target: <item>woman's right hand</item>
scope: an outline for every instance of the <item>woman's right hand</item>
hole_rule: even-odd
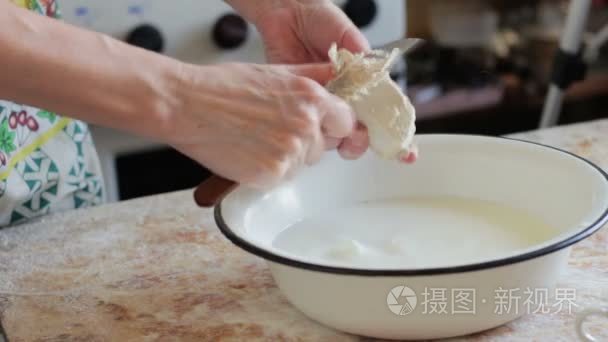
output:
[[[178,106],[171,116],[169,133],[163,138],[171,145],[216,173],[239,183],[260,187],[272,186],[293,176],[302,166],[317,163],[325,149],[337,147],[344,141],[349,142],[340,146],[351,150],[343,154],[359,156],[364,153],[368,145],[367,135],[355,130],[356,122],[352,109],[342,100],[326,91],[323,86],[332,76],[333,70],[329,64],[287,66],[242,64],[225,64],[202,67],[188,65],[175,92]]]

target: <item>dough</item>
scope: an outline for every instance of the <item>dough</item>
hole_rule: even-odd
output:
[[[345,261],[355,258],[359,257],[364,249],[362,245],[358,242],[354,240],[350,239],[351,240],[342,241],[334,246],[328,250],[327,255],[330,259]]]
[[[371,51],[371,56],[362,54],[354,54],[344,49],[338,49],[335,43],[330,47],[329,56],[336,71],[336,77],[327,84],[326,88],[332,93],[348,102],[352,107],[358,118],[368,129],[371,149],[381,157],[385,159],[402,159],[408,155],[412,146],[415,132],[415,110],[410,101],[390,77],[390,69],[400,55],[399,50],[396,49],[390,53],[377,50]]]

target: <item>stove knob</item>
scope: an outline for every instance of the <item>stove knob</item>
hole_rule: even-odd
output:
[[[246,41],[248,34],[248,24],[243,18],[235,14],[226,14],[219,19],[214,26],[212,36],[215,43],[219,48],[226,49],[233,49],[239,47]]]
[[[356,26],[360,28],[367,26],[373,22],[377,14],[377,6],[375,0],[350,0],[343,6],[343,10],[347,16],[351,19]]]
[[[127,43],[136,46],[152,51],[159,53],[163,51],[164,45],[164,39],[162,34],[160,30],[153,26],[148,24],[144,24],[137,27],[131,31],[128,35],[126,39]]]

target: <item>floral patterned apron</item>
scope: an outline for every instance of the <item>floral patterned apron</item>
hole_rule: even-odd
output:
[[[15,224],[53,212],[93,206],[101,203],[105,200],[104,187],[99,160],[88,127],[85,123],[33,107],[0,100],[0,227]],[[46,16],[59,18],[60,14],[55,0],[11,0],[18,6],[26,8]]]

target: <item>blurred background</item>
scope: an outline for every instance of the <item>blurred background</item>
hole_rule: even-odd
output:
[[[511,0],[507,1],[449,0],[440,1],[408,0],[407,5],[407,35],[427,38],[433,42],[421,52],[411,56],[408,61],[408,92],[417,107],[419,132],[456,132],[500,135],[537,128],[539,123],[553,61],[568,7],[569,1],[551,0]],[[598,57],[589,67],[586,80],[578,83],[568,90],[559,124],[573,123],[608,116],[608,44],[601,49]],[[591,34],[608,24],[608,1],[596,1],[587,28]]]
[[[336,0],[335,2],[365,34],[374,47],[405,36],[425,38],[429,43],[394,67],[392,76],[410,97],[417,109],[417,133],[463,133],[501,135],[538,128],[553,61],[568,7],[568,1],[552,0]],[[73,24],[108,34],[132,44],[191,63],[205,64],[232,61],[264,63],[263,47],[256,30],[222,1],[182,0],[62,0],[64,19]],[[101,157],[109,202],[195,187],[209,172],[167,146],[99,127],[91,127]],[[559,124],[579,122],[608,116],[608,46],[604,46],[598,52],[589,67],[587,78],[568,89]],[[588,23],[586,40],[608,22],[608,0],[595,0]]]

